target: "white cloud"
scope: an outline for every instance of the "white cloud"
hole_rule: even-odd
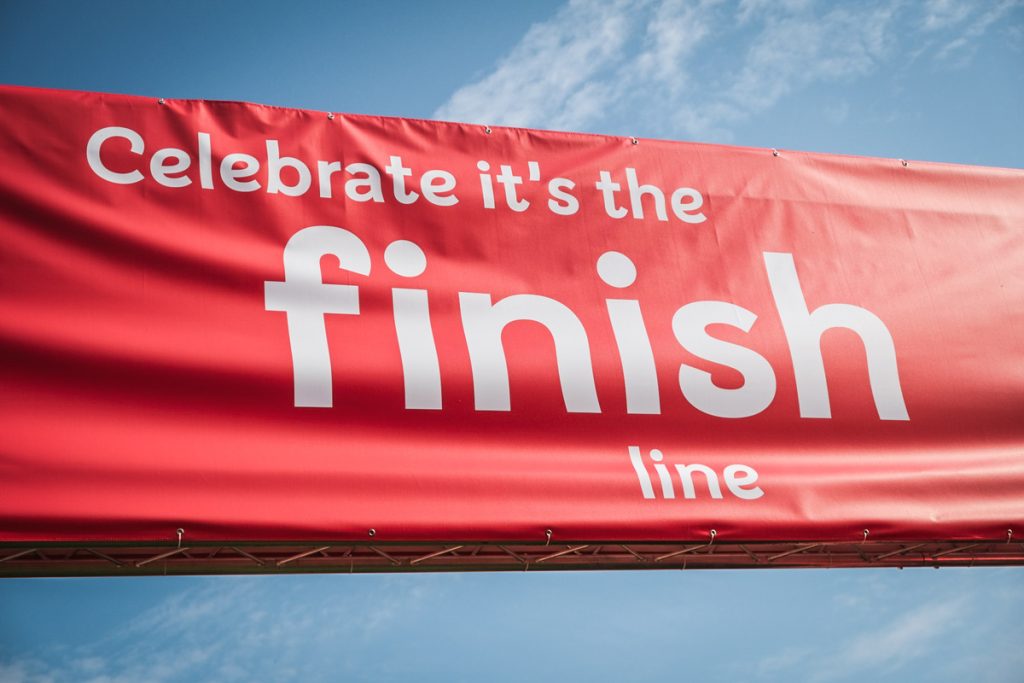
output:
[[[809,648],[799,647],[789,647],[762,659],[755,666],[756,675],[761,678],[768,677],[775,678],[784,671],[796,668],[813,654]]]
[[[621,0],[611,3],[591,3],[574,0],[560,10],[551,20],[533,26],[508,56],[486,77],[455,92],[448,101],[434,112],[436,118],[515,126],[558,128],[583,128],[605,116],[617,103],[634,104],[638,92],[658,93],[658,97],[678,97],[687,84],[685,61],[710,33],[709,14],[720,0],[681,0]]]
[[[6,663],[0,662],[0,683],[55,683],[55,679],[46,672],[41,672],[42,664],[34,661],[14,661],[16,662]]]
[[[945,29],[960,31],[939,49],[938,58],[967,53],[1019,0],[1005,0],[982,11],[970,3],[935,1],[912,13],[903,2],[866,2],[837,4],[812,0],[621,0],[610,4],[572,1],[547,21],[534,25],[512,51],[486,76],[457,90],[434,114],[439,118],[492,124],[633,134],[639,129],[658,135],[728,141],[731,128],[771,108],[790,95],[819,83],[846,83],[895,66],[915,55],[902,37],[911,29],[942,35]]]
[[[1024,4],[1019,0],[1003,0],[997,3],[983,5],[988,8],[972,19],[961,33],[946,43],[938,50],[937,55],[938,59],[948,59],[956,57],[959,64],[964,65],[972,57],[978,46],[979,40],[990,28],[1003,19],[1015,9],[1021,8]]]
[[[786,672],[801,672],[802,679],[819,682],[842,680],[875,680],[883,673],[891,673],[918,660],[935,655],[937,642],[952,635],[962,624],[962,620],[972,605],[967,595],[950,601],[920,605],[885,621],[872,620],[870,629],[850,636],[834,650],[815,651],[806,647],[789,647],[762,659],[755,664],[754,670],[760,678],[780,678]]]
[[[832,680],[838,678],[849,678],[854,673],[865,670],[878,671],[895,669],[932,652],[933,642],[955,628],[968,603],[965,597],[947,602],[920,606],[867,633],[861,634],[849,640],[840,651],[817,667],[816,680]]]
[[[781,13],[798,13],[803,12],[813,7],[815,0],[740,0],[737,12],[737,18],[742,24],[754,17],[765,14],[774,15]]]
[[[866,74],[875,68],[883,58],[889,38],[894,10],[886,7],[870,9],[859,7],[855,12],[841,7],[819,17],[809,14],[779,18],[770,16],[747,52],[744,64],[730,84],[719,96],[733,104],[740,114],[764,110],[794,90],[818,81],[837,81]]]
[[[925,3],[922,27],[924,31],[933,31],[943,29],[961,22],[975,9],[976,4],[968,0],[929,0]]]
[[[625,42],[631,31],[635,11],[643,4],[620,0],[612,3],[590,4],[578,1],[570,2],[549,21],[532,26],[511,53],[488,75],[478,82],[458,90],[435,114],[436,118],[465,120],[508,125],[535,126],[566,117],[566,109],[578,118],[592,115],[592,103],[600,101],[604,94],[592,80],[598,72],[622,59]]]
[[[366,644],[387,635],[387,628],[436,597],[421,581],[404,587],[398,581],[388,592],[355,593],[349,587],[335,593],[331,579],[292,581],[290,576],[273,579],[223,578],[206,580],[197,587],[173,595],[137,616],[120,628],[68,653],[46,653],[0,663],[0,683],[55,683],[65,681],[88,683],[172,683],[197,680],[218,681],[282,680],[281,673],[286,672],[289,680],[319,680],[325,662],[329,657],[333,667],[341,667]]]

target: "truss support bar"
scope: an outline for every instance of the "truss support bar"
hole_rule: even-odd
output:
[[[737,546],[748,556],[756,563],[761,563],[761,558],[752,552],[744,545],[741,544]]]
[[[975,543],[957,547],[940,553],[935,553],[930,556],[933,558],[937,558],[942,557],[975,548],[984,545],[983,543]]]
[[[86,548],[85,550],[93,555],[109,562],[119,567],[124,567],[125,565],[121,562],[108,555],[91,548]]]
[[[265,562],[257,557],[237,547],[230,546],[229,549],[255,562],[260,566],[265,566]]]
[[[648,562],[649,558],[633,550],[629,546],[622,544],[619,546],[628,553],[637,559],[643,562]]]
[[[498,543],[497,547],[504,552],[522,564],[528,564],[528,560],[525,558],[512,551],[503,545],[499,544]]]
[[[457,551],[465,546],[460,545],[449,547],[414,559],[410,561],[410,565],[415,565],[430,559],[442,556]]]
[[[391,562],[393,565],[397,566],[401,565],[401,561],[389,554],[385,552],[374,546],[369,546],[369,549],[384,558]]]
[[[375,542],[324,539],[311,541],[258,543],[247,540],[190,544],[182,549],[168,542],[132,543],[0,543],[0,577],[58,576],[116,576],[158,574],[236,574],[295,572],[376,572],[562,570],[616,569],[620,570],[815,567],[853,568],[860,567],[1024,566],[1024,546],[1015,538],[1010,544],[1001,539],[912,539],[859,542],[859,538],[846,542],[816,540],[717,542],[712,546],[705,540],[676,541],[582,540],[546,545],[542,539],[496,542],[454,539],[448,542]]]
[[[18,552],[13,554],[2,558],[0,558],[0,563],[5,562],[9,560],[13,560],[37,552],[37,549],[33,548]]]
[[[702,544],[700,545],[692,546],[687,548],[658,556],[654,558],[655,563],[668,559],[685,554],[710,546],[712,544]]]
[[[879,561],[891,557],[899,555],[924,547],[928,545],[927,543],[922,543],[913,545],[894,551],[874,557],[874,561]]]
[[[162,553],[157,555],[140,561],[135,564],[136,567],[142,567],[151,563],[183,553],[190,548],[178,548],[164,553]]]
[[[277,562],[277,566],[281,566],[306,557],[328,550],[332,546],[323,546],[306,551],[283,559]]]
[[[588,545],[571,546],[564,550],[549,554],[534,560],[535,563],[540,563],[552,559],[580,551],[590,546]]]
[[[785,552],[770,556],[765,559],[769,562],[789,556],[801,553],[821,546],[823,544],[811,544],[803,546]]]

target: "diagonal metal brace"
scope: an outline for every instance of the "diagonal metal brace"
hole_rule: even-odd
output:
[[[438,551],[416,558],[410,561],[410,565],[415,565],[421,562],[454,552],[464,547],[465,546],[459,545],[455,546]]]
[[[503,545],[497,543],[497,547],[504,552],[509,555],[522,564],[526,564],[530,563],[528,559],[514,552]]]
[[[190,549],[186,547],[184,548],[178,548],[140,561],[135,564],[136,567],[142,567],[153,562],[168,558],[185,552]]]
[[[711,543],[706,544],[701,544],[682,549],[682,550],[675,551],[655,557],[653,561],[658,562],[695,551],[704,548],[709,547]]]
[[[569,554],[574,553],[587,548],[590,545],[581,545],[577,546],[572,546],[567,548],[567,549],[537,558],[534,562],[538,563],[542,562]]]
[[[949,555],[967,550],[978,547],[984,545],[984,543],[974,543],[966,545],[955,547],[955,548],[938,553],[933,554],[931,557],[933,558],[937,558]]]
[[[875,557],[873,561],[877,561],[902,554],[927,546],[927,543],[918,543],[920,544],[913,545],[894,551],[880,555]]]
[[[229,546],[229,549],[255,562],[260,566],[265,566],[265,562],[252,554],[245,551],[237,547]]]
[[[124,563],[121,562],[106,554],[91,548],[85,548],[84,550],[90,553],[119,567],[125,567]]]
[[[799,547],[785,552],[770,556],[765,559],[769,562],[789,556],[797,554],[822,546],[824,544],[818,543],[814,544],[811,544]]]
[[[13,554],[2,558],[0,558],[0,563],[15,559],[38,552],[38,550],[34,548],[18,552]]]
[[[620,544],[620,547],[628,553],[637,559],[643,562],[650,562],[649,558],[633,550],[629,546],[624,544]]]
[[[282,566],[288,563],[328,550],[331,546],[323,546],[306,551],[281,560],[276,563],[277,566]]]
[[[394,565],[397,566],[401,565],[401,561],[393,556],[383,551],[378,548],[373,546],[369,546],[369,549],[375,553],[388,560]]]

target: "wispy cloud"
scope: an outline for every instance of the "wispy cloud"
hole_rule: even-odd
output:
[[[633,29],[635,3],[621,0],[605,4],[590,4],[574,1],[559,11],[550,21],[534,25],[511,52],[493,71],[478,82],[457,91],[435,114],[440,118],[454,118],[510,125],[534,126],[550,122],[585,119],[593,115],[592,104],[602,100],[608,93],[597,75],[622,60],[626,41]]]
[[[760,678],[775,678],[784,672],[795,668],[807,660],[812,654],[812,649],[801,647],[789,647],[763,658],[757,663],[754,672]]]
[[[422,582],[384,592],[330,591],[331,581],[291,581],[289,576],[277,579],[211,579],[166,599],[115,630],[72,652],[44,652],[0,663],[0,683],[139,683],[175,683],[179,681],[322,680],[325,661],[338,672],[398,619],[416,613],[425,602],[435,598]],[[318,593],[316,586],[329,588]]]
[[[943,603],[925,604],[873,629],[869,632],[858,635],[847,641],[839,651],[817,666],[812,680],[825,681],[850,678],[852,674],[865,671],[886,672],[898,668],[934,651],[934,642],[957,627],[957,617],[970,602],[964,597]]]
[[[922,29],[926,31],[934,31],[944,29],[959,24],[971,13],[975,6],[970,0],[928,0],[924,5]]]
[[[754,668],[760,678],[776,679],[787,672],[800,672],[803,679],[822,683],[837,680],[859,680],[865,677],[877,680],[880,674],[889,674],[935,651],[935,642],[958,628],[958,618],[971,603],[966,596],[944,603],[920,605],[902,614],[878,622],[872,621],[871,626],[863,632],[852,634],[834,650],[816,651],[802,647],[790,647],[761,659]]]
[[[910,31],[925,31],[935,58],[966,53],[1020,1],[1006,0],[997,4],[934,1],[922,7],[898,2],[831,3],[812,0],[620,0],[609,4],[572,0],[547,21],[534,25],[517,45],[484,77],[459,89],[434,113],[437,118],[483,123],[628,134],[630,122],[660,135],[728,140],[732,128],[769,109],[792,94],[818,83],[846,83],[898,63],[912,51],[899,37]]]
[[[814,683],[832,683],[844,681],[967,680],[1001,683],[1020,680],[1024,665],[1024,655],[1015,644],[1021,639],[1021,625],[1016,617],[1021,599],[1020,591],[997,581],[976,583],[973,590],[951,593],[947,591],[931,592],[914,581],[909,583],[866,573],[844,580],[847,589],[833,597],[838,610],[830,612],[843,626],[841,638],[826,646],[811,647],[804,643],[788,646],[752,662],[751,670],[761,680],[805,680]],[[1004,570],[996,570],[990,577],[998,579],[997,571],[1012,580],[1015,575]],[[992,653],[1004,653],[996,659]]]
[[[978,47],[979,41],[990,29],[1009,15],[1015,10],[1020,10],[1024,5],[1020,0],[1003,0],[999,2],[975,4],[963,3],[955,16],[956,20],[947,23],[961,30],[941,47],[937,52],[938,59],[955,59],[958,64],[965,65],[973,56]],[[926,20],[925,28],[928,28],[928,20],[933,18],[931,14]],[[970,16],[968,22],[963,20]]]
[[[542,573],[361,576],[283,576],[176,580],[153,578],[144,593],[173,581],[175,594],[122,622],[111,614],[70,614],[72,629],[53,628],[49,638],[15,655],[12,637],[0,651],[1,683],[157,683],[263,681],[491,680],[509,683],[532,679],[624,680],[687,677],[694,680],[818,680],[823,682],[906,681],[1004,683],[1021,680],[1024,662],[1019,643],[1024,641],[1024,579],[1019,568],[966,570],[864,570],[697,573],[659,572]],[[122,579],[103,585],[81,582],[81,592],[99,592],[107,601],[137,604],[139,586]],[[32,608],[23,600],[20,619]]]
[[[661,97],[681,98],[688,84],[686,61],[710,33],[712,16],[719,0],[652,2],[648,0],[620,0],[609,3],[595,3],[572,0],[547,22],[532,26],[516,47],[484,78],[457,91],[434,113],[437,118],[531,127],[582,128],[603,118],[619,103],[635,104],[638,92],[659,92]]]

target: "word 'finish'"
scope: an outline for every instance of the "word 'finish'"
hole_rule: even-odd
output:
[[[324,255],[334,255],[341,269],[368,277],[372,265],[368,249],[359,237],[342,227],[320,225],[305,228],[292,235],[284,249],[284,281],[265,282],[265,309],[286,313],[294,374],[296,407],[331,407],[333,403],[331,363],[324,315],[331,314],[359,315],[359,286],[323,283],[320,262]],[[880,420],[908,420],[892,336],[882,320],[867,309],[849,304],[827,304],[809,312],[790,253],[764,252],[763,258],[774,301],[784,329],[793,364],[801,418],[830,418],[831,413],[825,367],[820,346],[821,335],[831,328],[845,328],[857,333],[865,346],[868,380]],[[514,294],[494,302],[488,293],[458,292],[461,319],[472,370],[475,408],[479,411],[510,411],[511,407],[507,361],[501,338],[505,326],[517,321],[532,321],[545,327],[552,339],[565,410],[571,413],[600,413],[588,337],[582,322],[568,306],[552,298],[535,294]],[[679,388],[686,399],[699,411],[722,418],[748,418],[761,412],[771,404],[776,394],[776,375],[769,361],[752,349],[712,337],[706,329],[711,324],[729,325],[748,333],[758,317],[753,311],[725,301],[696,301],[678,308],[670,322],[678,344],[695,356],[733,369],[743,377],[743,385],[732,389],[715,386],[710,373],[682,363],[679,370]],[[427,290],[395,287],[392,291],[395,328],[402,361],[407,409],[436,410],[442,409],[441,375],[428,306]],[[661,414],[655,359],[638,300],[608,298],[606,305],[623,372],[628,414]],[[414,278],[426,271],[426,256],[418,244],[399,239],[385,249],[384,262],[398,276]],[[598,258],[597,273],[604,283],[619,290],[629,287],[636,278],[636,267],[626,255],[610,251]]]

